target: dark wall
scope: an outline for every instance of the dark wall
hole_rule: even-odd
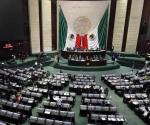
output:
[[[51,14],[52,28],[52,50],[57,50],[57,0],[51,0]]]
[[[30,54],[30,38],[29,27],[28,4],[28,0],[0,0],[0,60],[9,58],[12,54],[16,55],[18,57],[21,55],[26,55]],[[14,47],[10,49],[4,48],[5,44],[10,44]]]
[[[144,3],[142,17],[141,22],[139,35],[137,47],[137,51],[141,53],[145,53],[150,52],[150,38],[148,33],[150,32],[150,28],[149,30],[150,26],[150,0],[144,0]]]
[[[24,40],[24,34],[23,17],[23,11],[22,0],[0,0],[0,41],[15,40]]]

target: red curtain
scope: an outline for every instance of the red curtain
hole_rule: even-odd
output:
[[[81,37],[78,33],[76,36],[76,48],[81,48]]]
[[[84,49],[88,49],[88,42],[87,35],[86,33],[83,37],[82,35],[82,48]]]

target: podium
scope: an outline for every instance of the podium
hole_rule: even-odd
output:
[[[98,51],[94,50],[92,51],[61,51],[61,54],[63,58],[68,59],[71,54],[71,56],[74,55],[80,56],[81,54],[81,58],[82,57],[86,58],[87,55],[90,59],[90,57],[96,55],[100,56],[100,54],[102,58],[105,58],[106,52],[106,50],[102,50]]]

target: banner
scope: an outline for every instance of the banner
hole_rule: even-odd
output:
[[[67,33],[68,27],[66,19],[62,10],[60,6],[59,19],[59,50],[64,50],[64,49],[66,42]]]
[[[104,2],[99,2],[101,7],[100,7],[101,9],[99,10],[100,14],[100,17],[97,17],[97,23],[95,23],[96,25],[91,28],[94,28],[89,30],[85,33],[83,33],[79,34],[75,29],[74,30],[71,23],[71,26],[67,24],[67,20],[66,19],[69,21],[73,19],[70,17],[74,15],[69,16],[70,13],[67,13],[68,12],[64,5],[62,6],[65,11],[66,14],[68,14],[67,17],[68,18],[65,18],[62,8],[60,8],[59,17],[59,37],[60,49],[63,50],[78,48],[85,49],[93,50],[102,49],[106,49],[107,36],[108,28],[109,8],[109,3],[107,0],[106,2],[102,1]],[[83,26],[81,29],[85,27],[86,26],[80,25]],[[88,16],[86,17],[90,16],[85,13]],[[82,20],[80,21],[84,24],[82,21]],[[79,21],[78,23],[80,23]]]

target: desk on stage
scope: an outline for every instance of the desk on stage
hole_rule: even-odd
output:
[[[68,60],[68,64],[74,66],[102,66],[106,65],[107,61],[104,59],[102,60],[91,60],[93,61],[89,60]]]
[[[68,59],[70,55],[74,55],[81,56],[85,58],[86,58],[87,55],[90,59],[90,57],[96,55],[100,56],[100,54],[102,58],[105,58],[106,52],[106,50],[102,50],[100,51],[61,51],[62,58],[63,57],[66,59]]]

